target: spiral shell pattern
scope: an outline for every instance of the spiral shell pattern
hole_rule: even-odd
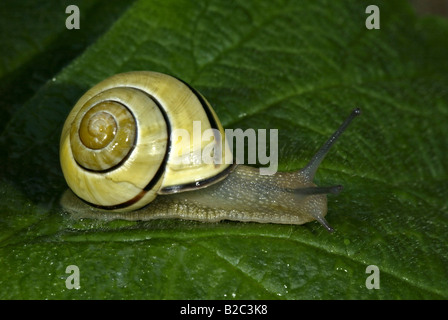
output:
[[[153,72],[131,72],[116,75],[96,85],[82,96],[70,113],[65,123],[61,137],[60,152],[61,167],[68,184],[75,194],[86,202],[101,209],[121,211],[135,210],[149,203],[159,194],[187,190],[194,186],[203,187],[222,179],[228,174],[230,166],[222,161],[220,165],[213,164],[193,163],[186,165],[173,161],[172,156],[179,152],[177,144],[169,140],[172,128],[181,128],[193,133],[193,121],[200,121],[204,130],[214,128],[222,132],[223,157],[231,152],[224,140],[224,131],[214,112],[206,100],[195,90],[183,82],[170,76]],[[191,154],[196,154],[194,149]]]

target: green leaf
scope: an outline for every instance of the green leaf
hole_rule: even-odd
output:
[[[64,23],[69,14],[65,14],[66,8],[73,1],[65,0],[56,2],[52,1],[21,1],[5,0],[0,3],[0,30],[5,30],[0,37],[0,94],[2,98],[0,102],[0,110],[2,114],[0,121],[0,133],[12,114],[24,103],[31,98],[36,91],[65,65],[78,55],[114,22],[119,16],[132,2],[96,0],[89,0],[77,1],[77,5],[80,9],[81,13],[80,17],[83,28],[69,33]],[[102,12],[99,16],[96,11]]]
[[[448,98],[448,21],[433,17],[418,18],[406,1],[203,1],[171,0],[149,1],[140,0],[126,6],[103,1],[81,3],[81,30],[65,30],[65,5],[47,5],[48,15],[41,19],[33,18],[31,9],[8,1],[9,11],[1,10],[3,35],[0,56],[0,91],[7,99],[18,98],[19,104],[3,104],[5,130],[1,133],[0,234],[0,299],[126,299],[448,299],[448,176],[447,172]],[[62,212],[58,200],[67,187],[59,167],[58,152],[59,135],[66,116],[79,97],[92,85],[113,74],[132,70],[152,70],[174,75],[188,82],[208,98],[226,128],[279,129],[279,170],[300,169],[356,105],[364,112],[344,134],[322,164],[316,178],[318,185],[344,184],[344,190],[339,196],[329,196],[328,220],[337,231],[330,235],[316,221],[300,226],[233,222],[205,223],[177,220],[161,220],[145,222],[75,220]],[[365,28],[365,7],[374,3],[380,8],[381,26],[379,30]],[[366,289],[366,267],[374,264],[380,269],[380,289]],[[68,289],[66,267],[77,265],[80,271],[80,290]],[[26,71],[36,72],[46,80],[32,90],[26,89],[35,81],[25,76]],[[18,22],[19,11],[29,12],[29,20]],[[52,65],[53,54],[64,62]],[[108,18],[97,19],[101,12],[109,12]],[[64,60],[63,53],[72,50],[74,54]],[[12,90],[19,83],[25,88]]]

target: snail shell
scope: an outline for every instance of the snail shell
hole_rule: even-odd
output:
[[[226,177],[232,166],[225,163],[225,156],[232,153],[225,142],[224,129],[212,108],[202,95],[178,79],[159,73],[142,71],[118,74],[98,84],[84,94],[71,111],[63,128],[60,146],[60,160],[63,173],[68,184],[75,194],[88,203],[102,209],[125,211],[135,210],[149,203],[159,194],[173,193],[193,188],[205,187]],[[182,154],[181,144],[170,140],[172,130],[178,127],[188,131],[193,138],[193,121],[200,121],[202,133],[208,129],[219,130],[221,141],[214,141],[219,146],[223,146],[222,159],[213,163],[204,163],[201,158],[202,150],[208,143],[193,144],[187,161],[181,162],[173,158]]]
[[[356,108],[345,121],[318,151],[305,168],[292,172],[281,172],[268,176],[260,175],[258,169],[242,165],[233,165],[229,160],[232,156],[221,124],[207,100],[197,91],[181,80],[161,73],[141,71],[119,74],[103,81],[85,93],[70,112],[63,128],[60,145],[60,158],[63,174],[71,190],[63,195],[61,202],[64,209],[78,217],[89,217],[111,219],[144,220],[163,218],[180,218],[211,222],[223,220],[253,221],[267,223],[302,224],[316,219],[329,231],[333,230],[324,217],[327,212],[327,193],[339,193],[341,186],[319,187],[313,183],[314,175],[326,154],[355,117],[361,113]],[[194,136],[194,121],[200,121],[202,133],[209,129],[217,130],[213,142],[215,154],[210,154],[216,161],[210,163],[202,161],[201,156],[211,142],[205,141],[198,143],[191,141],[187,154],[181,144],[171,140],[171,131],[178,129],[186,130],[190,137]],[[186,156],[188,161],[178,162],[178,155]]]

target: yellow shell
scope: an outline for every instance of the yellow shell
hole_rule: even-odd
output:
[[[60,160],[63,173],[69,186],[76,195],[91,205],[108,210],[125,211],[135,210],[149,203],[159,194],[173,193],[190,189],[203,187],[221,180],[227,176],[232,167],[227,160],[232,158],[230,149],[226,142],[223,128],[211,106],[201,94],[183,82],[171,76],[154,72],[141,71],[118,74],[99,83],[83,95],[69,114],[63,128],[60,144]],[[202,141],[198,144],[193,142],[194,132],[194,121],[199,121],[201,128],[201,136],[207,129],[218,129],[221,135],[215,137],[214,143],[221,147],[221,158],[213,163],[204,163],[200,158],[205,147],[210,147],[210,141]],[[180,141],[171,141],[171,133],[176,129],[185,129],[191,139],[189,152],[186,156],[188,163],[180,162],[178,157],[185,154]]]

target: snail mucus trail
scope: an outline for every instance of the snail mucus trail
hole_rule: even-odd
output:
[[[292,172],[278,172],[273,175],[260,175],[258,168],[241,165],[227,164],[223,161],[210,165],[194,162],[187,165],[172,162],[173,154],[179,154],[177,143],[170,141],[170,130],[179,127],[192,132],[192,121],[201,121],[202,130],[213,128],[220,131],[224,148],[223,157],[230,152],[221,123],[208,102],[200,93],[181,80],[161,73],[140,71],[116,75],[103,81],[84,94],[69,114],[62,132],[60,147],[60,160],[63,173],[70,188],[62,196],[61,203],[64,210],[76,218],[143,220],[174,218],[212,222],[227,220],[285,224],[302,224],[316,220],[332,233],[333,229],[324,218],[327,212],[327,194],[338,194],[343,186],[318,187],[313,182],[317,169],[327,153],[355,117],[360,114],[360,109],[354,109],[349,116],[311,159],[305,168]],[[194,157],[195,151],[192,147],[190,156]]]

